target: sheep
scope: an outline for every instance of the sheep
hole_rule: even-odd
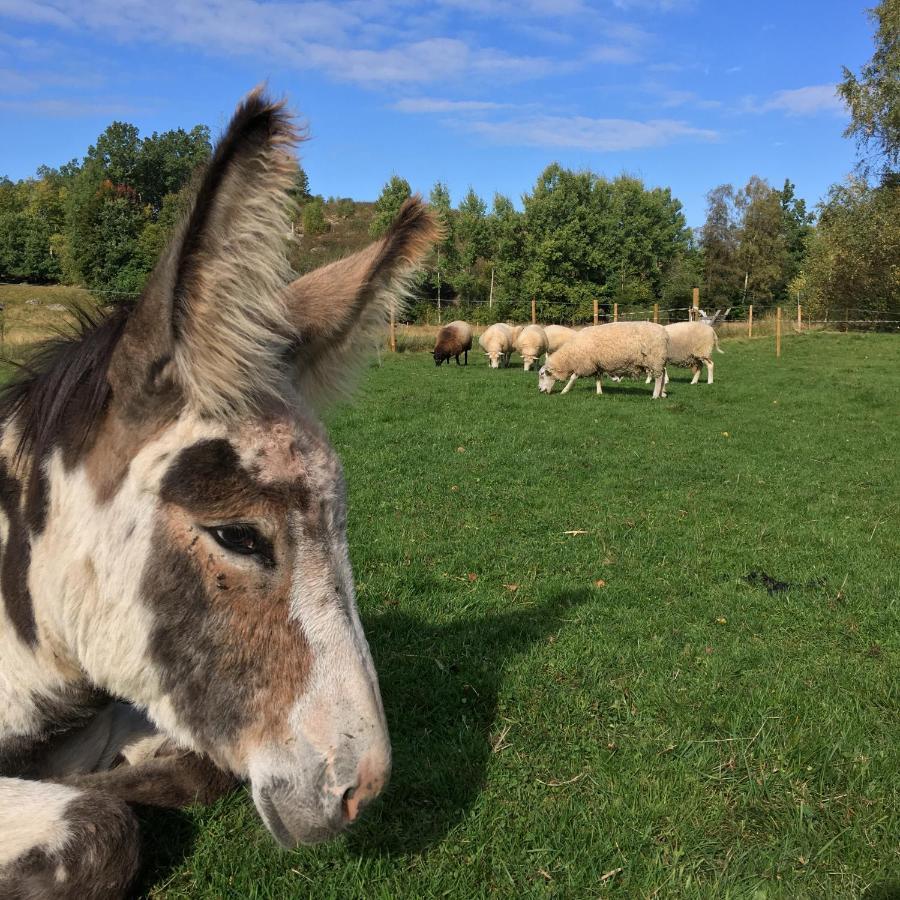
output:
[[[665,326],[669,339],[669,355],[666,364],[678,367],[691,368],[694,374],[691,384],[697,384],[704,364],[707,368],[707,384],[713,384],[714,363],[711,357],[713,350],[724,353],[719,346],[715,330],[703,321],[673,323]],[[664,381],[668,382],[667,374]]]
[[[523,367],[525,371],[530,370],[531,366],[547,349],[548,344],[546,332],[540,325],[532,324],[523,327],[515,342],[515,348],[523,358]]]
[[[518,325],[511,323],[507,322],[506,325],[510,330],[513,343],[513,348],[515,348],[515,343],[525,326],[523,325]]]
[[[508,366],[513,347],[513,341],[512,332],[509,326],[503,323],[496,323],[488,328],[479,336],[479,345],[488,357],[489,366],[494,369],[499,368],[501,361],[504,367]]]
[[[548,348],[546,352],[549,354],[557,350],[577,333],[575,329],[564,326],[556,325],[549,325],[544,327],[548,342]]]
[[[472,345],[472,330],[468,323],[460,320],[456,320],[443,327],[438,333],[433,353],[435,364],[439,367],[445,360],[449,363],[450,357],[455,357],[457,365],[460,365],[459,359],[460,355],[465,354],[465,362],[467,366],[467,354]]]
[[[601,378],[603,374],[625,377],[632,377],[646,373],[656,379],[652,399],[666,396],[664,379],[669,340],[665,327],[649,322],[619,322],[587,327],[575,335],[561,348],[550,355],[539,371],[538,390],[550,394],[557,379],[569,378],[562,392],[567,393],[578,376],[595,376],[597,394],[602,394]]]

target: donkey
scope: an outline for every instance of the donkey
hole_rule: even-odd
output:
[[[345,489],[340,464],[313,412],[368,347],[439,231],[419,199],[407,200],[386,237],[360,252],[292,281],[285,251],[297,134],[287,111],[256,90],[240,104],[199,181],[189,213],[134,304],[45,349],[5,393],[0,414],[0,892],[3,898],[114,897],[124,894],[137,871],[139,843],[132,803],[176,807],[214,799],[244,780],[267,830],[284,846],[321,841],[339,833],[381,791],[389,776],[391,752],[377,678],[358,615],[347,544]]]

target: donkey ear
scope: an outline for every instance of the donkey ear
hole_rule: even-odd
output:
[[[405,202],[387,234],[364,250],[294,280],[285,290],[286,312],[298,338],[294,355],[297,385],[304,397],[313,402],[324,400],[346,385],[354,364],[362,359],[384,335],[384,328],[392,310],[399,310],[407,296],[412,276],[441,232],[437,222],[419,197],[413,197]]]
[[[245,414],[284,390],[284,352],[290,341],[291,328],[285,318],[282,292],[290,272],[285,253],[290,211],[289,191],[297,165],[290,148],[298,138],[283,104],[270,102],[258,87],[241,102],[199,181],[190,212],[154,270],[128,322],[110,373],[114,393],[126,402],[146,403],[156,395],[175,396],[204,414],[216,417]]]

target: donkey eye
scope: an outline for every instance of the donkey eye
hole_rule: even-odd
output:
[[[254,527],[248,524],[240,523],[211,527],[207,529],[219,545],[227,550],[244,555],[258,556],[267,561],[272,562],[271,545]]]

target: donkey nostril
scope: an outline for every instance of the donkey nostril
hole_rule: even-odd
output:
[[[345,822],[352,823],[356,818],[359,812],[359,802],[355,799],[356,787],[351,787],[344,792],[342,799],[342,811]]]

